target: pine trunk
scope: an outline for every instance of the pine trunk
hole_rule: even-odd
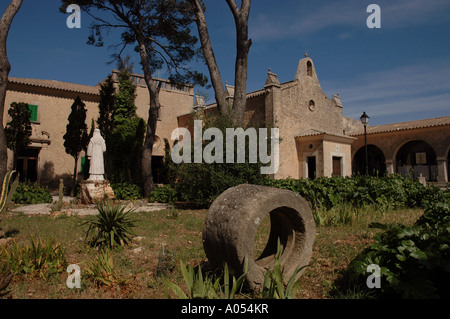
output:
[[[22,4],[22,0],[12,0],[10,4],[6,9],[0,20],[0,182],[0,190],[1,192],[3,179],[7,172],[7,146],[6,137],[4,131],[4,127],[3,118],[6,94],[8,82],[8,77],[11,67],[7,57],[7,51],[6,49],[8,33],[13,19],[16,14],[19,10]]]

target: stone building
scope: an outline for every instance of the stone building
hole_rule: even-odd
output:
[[[277,76],[269,70],[263,89],[247,94],[247,109],[245,117],[245,124],[269,127],[278,127],[281,140],[280,145],[280,167],[274,178],[281,179],[289,177],[297,179],[302,178],[312,178],[324,176],[350,176],[354,174],[365,174],[365,147],[364,128],[360,120],[343,116],[343,105],[338,95],[334,95],[330,98],[322,91],[312,59],[307,56],[300,60],[294,80],[284,83],[280,83]],[[415,178],[424,177],[426,181],[444,185],[448,182],[450,150],[450,116],[441,118],[368,127],[368,151],[369,175],[381,175],[397,173],[405,176],[413,174]],[[190,112],[178,117],[180,127],[192,128],[193,116]],[[202,99],[195,108],[199,111],[207,113],[216,112],[216,104],[204,106]],[[233,96],[233,87],[226,85],[230,102]]]
[[[7,112],[12,102],[23,102],[29,104],[31,111],[32,131],[31,142],[27,150],[17,155],[16,167],[23,179],[39,182],[52,187],[56,187],[60,178],[70,181],[73,172],[74,164],[73,158],[65,152],[63,139],[74,99],[79,96],[86,105],[87,113],[86,123],[90,129],[92,119],[97,119],[99,112],[98,106],[100,99],[100,85],[89,86],[50,80],[15,78],[9,78],[4,113],[4,125],[11,120]],[[162,80],[160,97],[162,107],[159,113],[158,131],[155,138],[154,157],[155,166],[162,161],[164,154],[164,137],[170,140],[171,132],[178,126],[176,114],[182,114],[192,110],[194,88],[187,85],[181,88],[171,85],[167,80]],[[149,94],[142,75],[133,74],[132,78],[136,86],[137,96],[135,102],[137,106],[137,114],[145,120],[148,119]],[[8,170],[13,168],[13,153],[8,150]],[[81,174],[85,155],[82,151],[81,158],[78,162],[78,170]],[[112,76],[117,86],[118,83],[118,71],[113,71]],[[158,183],[158,175],[154,180]]]
[[[307,56],[300,60],[294,80],[281,84],[276,74],[269,71],[263,88],[247,94],[247,109],[245,115],[245,124],[279,128],[281,141],[279,146],[280,162],[279,170],[273,177],[279,179],[290,177],[295,179],[328,176],[348,176],[365,172],[365,144],[363,126],[359,120],[343,116],[343,106],[338,95],[328,97],[321,88],[312,59]],[[7,109],[12,102],[24,102],[31,105],[33,128],[32,142],[26,152],[18,155],[17,167],[26,178],[50,185],[62,177],[70,179],[74,160],[64,152],[63,139],[71,106],[75,97],[80,96],[88,110],[86,123],[90,126],[91,120],[98,117],[99,86],[89,86],[44,80],[10,78],[5,107],[5,124],[8,120]],[[425,178],[429,182],[434,182],[443,185],[449,180],[450,136],[450,116],[441,118],[368,127],[367,133],[369,173],[381,175],[395,173]],[[194,116],[200,112],[217,112],[216,104],[206,105],[201,97],[194,98],[194,88],[187,85],[181,88],[171,85],[168,81],[162,80],[160,120],[157,128],[153,162],[156,167],[164,155],[164,139],[171,141],[172,132],[179,127],[192,129]],[[133,74],[132,78],[137,87],[137,114],[146,120],[148,116],[149,95],[142,75]],[[228,100],[232,102],[234,88],[227,84]],[[12,154],[8,154],[9,166],[12,167]],[[113,71],[113,77],[117,83],[117,71]]]

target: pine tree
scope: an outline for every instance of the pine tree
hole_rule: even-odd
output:
[[[73,180],[72,184],[71,195],[73,196],[76,183],[78,158],[79,158],[80,152],[86,148],[89,141],[89,137],[87,132],[86,117],[86,111],[85,105],[78,96],[74,101],[74,102],[71,108],[71,112],[68,118],[69,122],[66,127],[66,133],[63,137],[64,141],[65,152],[73,157],[75,162]]]

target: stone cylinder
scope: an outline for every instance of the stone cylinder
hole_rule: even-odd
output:
[[[315,236],[315,224],[311,209],[305,199],[292,191],[262,186],[244,184],[229,189],[219,196],[212,204],[206,217],[203,235],[203,246],[212,267],[223,267],[225,262],[236,277],[244,273],[244,258],[248,256],[248,272],[246,276],[246,283],[249,288],[257,291],[261,289],[264,281],[266,270],[274,265],[278,239],[281,245],[281,262],[284,278],[288,281],[296,269],[307,265],[311,257]],[[268,242],[261,256],[254,256],[254,241],[257,230],[261,222],[266,215],[270,215],[271,227]],[[303,270],[297,276],[301,275]]]

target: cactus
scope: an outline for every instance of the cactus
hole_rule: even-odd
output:
[[[52,205],[51,210],[54,211],[61,211],[61,209],[63,205],[63,195],[64,186],[63,179],[60,179],[59,188],[59,197],[58,201],[54,202]]]
[[[0,213],[2,213],[7,210],[6,209],[11,201],[14,194],[18,186],[19,182],[19,176],[18,172],[17,175],[14,181],[11,185],[11,187],[9,187],[12,176],[12,175],[17,172],[13,170],[13,171],[8,172],[5,177],[3,182],[2,191],[0,199]]]

